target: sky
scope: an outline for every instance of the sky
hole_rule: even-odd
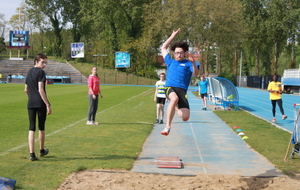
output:
[[[17,14],[16,10],[20,5],[23,0],[0,0],[0,13],[4,14],[5,16],[5,20],[8,21],[9,21],[12,15]]]
[[[0,0],[0,13],[3,14],[4,14],[4,20],[8,22],[10,19],[12,15],[17,14],[17,9],[20,5],[23,0]],[[7,32],[4,33],[4,37],[7,41],[9,38],[9,33]]]

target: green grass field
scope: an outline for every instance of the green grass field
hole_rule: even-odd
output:
[[[35,162],[29,161],[29,154],[27,142],[28,129],[27,102],[27,97],[23,90],[25,85],[17,84],[0,84],[1,129],[0,148],[0,159],[1,165],[0,176],[12,179],[17,180],[17,184],[16,189],[56,189],[71,172],[87,169],[122,169],[129,170],[139,153],[146,138],[152,130],[155,117],[155,103],[153,102],[154,88],[148,87],[112,86],[101,85],[101,88],[104,98],[100,99],[97,120],[101,124],[97,126],[89,126],[85,125],[87,114],[88,102],[86,85],[47,85],[47,94],[52,106],[53,114],[47,117],[46,126],[46,148],[50,149],[49,155],[42,158]],[[34,150],[38,151],[38,141]]]
[[[97,120],[101,124],[97,126],[85,126],[88,105],[86,85],[47,85],[47,93],[53,109],[53,114],[47,117],[46,126],[46,148],[50,148],[50,154],[34,162],[28,160],[29,154],[27,142],[28,128],[29,123],[26,109],[27,97],[23,91],[24,84],[0,84],[0,102],[1,116],[0,123],[1,127],[0,140],[0,176],[17,180],[16,189],[45,190],[58,188],[68,175],[73,172],[88,169],[119,169],[130,170],[135,160],[142,149],[143,143],[152,130],[155,117],[155,105],[153,101],[154,87],[102,85],[101,90],[104,98],[100,99]],[[252,148],[264,156],[286,174],[293,176],[300,173],[300,158],[283,160],[290,136],[290,134],[275,127],[269,123],[243,111],[214,111],[229,127],[238,126],[244,130],[250,138],[245,140]],[[38,142],[36,142],[36,152],[38,152]]]

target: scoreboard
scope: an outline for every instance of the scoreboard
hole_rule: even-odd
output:
[[[19,47],[25,47],[29,46],[29,31],[10,31],[10,46]]]

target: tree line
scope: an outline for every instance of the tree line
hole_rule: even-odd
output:
[[[100,61],[105,68],[114,68],[115,51],[128,51],[131,55],[131,67],[126,69],[127,72],[147,77],[156,77],[155,70],[161,66],[158,60],[160,45],[168,38],[172,31],[181,28],[181,32],[177,40],[187,41],[201,65],[201,72],[207,76],[210,73],[218,73],[222,75],[239,75],[241,65],[243,75],[261,75],[282,74],[284,69],[293,68],[298,68],[300,50],[298,45],[300,13],[300,2],[296,0],[25,0],[20,7],[20,15],[13,15],[9,22],[13,29],[30,30],[30,39],[31,53],[41,52],[65,59],[70,59],[70,42],[85,42],[85,57],[83,61],[90,62]],[[4,31],[6,24],[2,19],[0,14],[0,31]],[[94,57],[101,54],[108,55],[104,57]],[[0,51],[3,45],[0,38]]]

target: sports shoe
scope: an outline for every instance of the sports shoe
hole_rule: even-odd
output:
[[[157,118],[155,123],[159,123],[159,118],[158,120]]]
[[[30,157],[29,160],[32,161],[37,161],[39,159],[36,157]]]
[[[92,121],[93,125],[99,125],[99,123],[97,122],[93,122]]]
[[[93,122],[91,121],[87,121],[86,124],[89,125],[93,125]]]
[[[159,124],[163,124],[163,120],[160,120]]]
[[[205,107],[202,109],[206,111],[208,109]]]
[[[161,131],[161,135],[163,135],[167,136],[170,132],[170,127],[165,127],[163,131]]]
[[[276,122],[276,118],[274,118],[273,117],[272,122]]]
[[[283,115],[282,118],[284,120],[288,117],[285,115]]]
[[[45,148],[44,151],[40,150],[39,156],[42,157],[48,154],[49,153],[49,149]]]

